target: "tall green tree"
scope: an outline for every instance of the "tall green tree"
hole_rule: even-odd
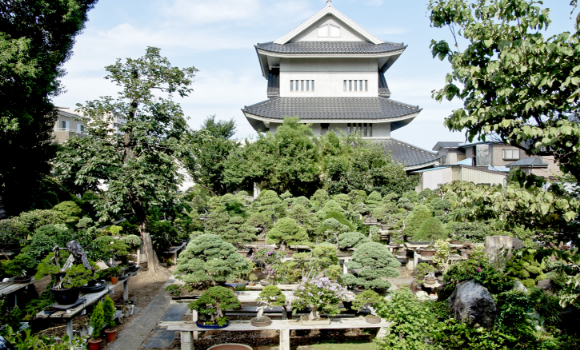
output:
[[[0,1],[0,103],[0,145],[3,155],[0,165],[0,193],[5,209],[9,214],[14,215],[33,206],[43,188],[43,181],[50,172],[50,160],[56,155],[56,147],[52,141],[52,131],[56,118],[56,111],[51,99],[63,90],[59,78],[65,75],[61,65],[70,58],[75,37],[84,27],[88,12],[98,0],[29,0]]]
[[[231,139],[236,131],[236,126],[234,120],[224,121],[216,121],[215,116],[209,116],[204,121],[202,125],[201,131],[204,132],[206,137],[195,137],[192,143],[195,147],[192,148],[194,156],[189,158],[185,164],[195,183],[209,190],[214,195],[224,195],[232,190],[224,180],[224,172],[226,161],[231,152],[239,147],[239,142]]]
[[[576,181],[580,180],[580,126],[578,119],[580,96],[580,15],[574,20],[574,31],[562,33],[546,38],[541,33],[551,24],[550,10],[541,6],[542,2],[533,0],[430,0],[429,7],[431,25],[438,28],[449,27],[454,37],[455,43],[432,40],[431,47],[433,56],[450,60],[452,71],[446,78],[446,85],[433,93],[437,101],[459,99],[463,101],[463,108],[456,109],[444,122],[450,130],[462,131],[466,129],[470,141],[477,137],[485,138],[486,134],[493,133],[506,143],[524,150],[529,155],[554,156],[563,170],[573,175]],[[577,4],[575,0],[570,2],[574,10]],[[466,47],[460,48],[459,42],[466,43]]]
[[[296,196],[312,194],[320,184],[318,165],[318,150],[314,141],[310,124],[301,124],[298,117],[286,117],[283,125],[277,128],[276,134],[260,134],[258,139],[254,142],[248,142],[241,148],[230,155],[225,167],[225,180],[230,186],[250,189],[256,182],[260,187],[271,189],[283,194],[286,190]]]
[[[159,269],[159,263],[153,250],[147,216],[149,210],[174,204],[177,200],[177,187],[182,178],[179,172],[179,160],[187,156],[191,156],[190,145],[184,136],[191,132],[179,104],[173,101],[173,93],[185,98],[191,91],[191,79],[197,70],[193,67],[181,69],[171,65],[167,58],[162,57],[158,48],[149,47],[143,57],[136,59],[127,58],[124,63],[119,58],[116,63],[105,68],[110,73],[105,77],[121,87],[118,98],[106,97],[77,106],[91,120],[87,128],[87,137],[70,139],[59,154],[55,167],[60,178],[65,181],[73,181],[77,184],[102,182],[107,188],[95,202],[102,220],[107,220],[127,208],[131,210],[137,221],[148,261],[148,266],[155,274]],[[118,133],[113,126],[114,118],[125,118],[126,124],[120,126]]]

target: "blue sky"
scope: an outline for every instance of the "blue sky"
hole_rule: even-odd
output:
[[[193,85],[194,91],[189,97],[179,100],[192,128],[197,129],[205,117],[215,114],[218,119],[235,119],[238,126],[236,137],[243,138],[256,134],[239,109],[266,99],[266,81],[261,75],[254,44],[275,40],[291,30],[325,6],[325,0],[100,0],[89,14],[89,20],[83,33],[77,37],[73,56],[64,66],[68,74],[63,79],[67,92],[57,97],[54,102],[59,106],[72,107],[79,103],[107,95],[115,96],[117,90],[113,84],[103,78],[106,73],[103,67],[114,62],[117,58],[140,57],[147,46],[156,46],[176,66],[194,66],[200,70]],[[423,110],[411,124],[392,133],[393,137],[430,150],[437,141],[464,140],[464,134],[449,132],[443,125],[443,119],[455,108],[461,106],[460,102],[445,102],[440,104],[431,99],[431,90],[441,88],[450,63],[431,58],[429,46],[431,40],[450,39],[449,30],[430,28],[426,10],[428,0],[334,0],[332,5],[376,36],[385,41],[404,42],[409,47],[387,73],[386,77],[394,100],[420,106]],[[573,24],[569,17],[569,0],[545,0],[545,6],[552,8],[550,34],[573,29]]]

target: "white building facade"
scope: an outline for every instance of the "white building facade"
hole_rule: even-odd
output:
[[[393,100],[384,75],[406,49],[404,44],[381,41],[334,8],[329,0],[326,7],[284,36],[272,42],[257,44],[256,48],[263,76],[268,81],[267,90],[268,100],[241,109],[248,120],[257,131],[270,131],[274,134],[286,116],[298,116],[302,122],[311,124],[315,135],[323,135],[330,130],[347,134],[360,132],[362,136],[383,143],[386,152],[391,152],[394,159],[403,163],[409,171],[436,165],[439,157],[434,153],[391,138],[391,132],[410,123],[421,111],[420,107]]]

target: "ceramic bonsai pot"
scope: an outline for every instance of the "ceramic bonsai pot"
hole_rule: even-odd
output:
[[[33,277],[21,276],[19,276],[14,279],[14,283],[19,284],[23,284],[27,283],[31,281]]]
[[[238,250],[240,251],[236,251],[240,254],[245,258],[248,255],[249,251],[242,250]]]
[[[80,287],[80,291],[83,293],[87,294],[99,292],[105,289],[107,285],[104,281],[100,281],[92,280],[94,281],[90,281],[87,285]]]
[[[57,303],[63,305],[69,305],[73,304],[78,300],[80,291],[79,288],[62,289],[58,289],[52,288],[50,289],[54,296]]]
[[[326,319],[310,320],[300,320],[300,323],[303,325],[330,325],[331,321],[329,318],[324,318]]]
[[[251,319],[251,324],[256,327],[262,327],[269,326],[272,322],[272,321],[269,317],[265,316],[263,316],[259,318],[257,317],[255,317]]]
[[[89,350],[99,350],[101,345],[102,341],[101,339],[89,339],[88,342],[89,346]]]
[[[365,321],[370,324],[379,324],[381,322],[381,318],[380,316],[368,315],[365,317]]]
[[[225,327],[229,326],[230,322],[228,320],[227,324],[223,325],[224,326],[214,325],[206,325],[202,324],[197,321],[196,322],[197,327],[207,329],[218,329],[227,328]]]
[[[437,278],[435,277],[425,277],[425,284],[428,285],[432,285],[436,283],[437,282]]]
[[[422,257],[431,257],[435,255],[436,251],[437,250],[431,249],[423,249],[425,250],[421,250],[420,253]]]
[[[107,341],[110,342],[112,342],[116,340],[117,331],[116,327],[115,329],[109,329],[104,331],[107,337]]]
[[[260,280],[260,284],[263,286],[267,286],[270,285],[270,282],[263,280],[261,282]]]
[[[248,346],[249,345],[241,344],[227,343],[225,344],[221,344],[215,345],[207,349],[210,350],[252,350],[252,347]]]
[[[255,282],[248,282],[248,286],[255,286]]]

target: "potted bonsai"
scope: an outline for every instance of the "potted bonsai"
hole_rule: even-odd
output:
[[[271,286],[265,286],[263,290],[260,292],[259,297],[255,300],[262,304],[258,311],[257,317],[251,319],[251,325],[258,327],[262,327],[270,325],[272,321],[269,317],[263,315],[266,308],[278,306],[284,306],[286,302],[286,298],[285,296],[278,287],[270,285]]]
[[[416,279],[417,283],[424,284],[433,284],[437,281],[434,275],[435,270],[433,266],[427,263],[419,263],[417,266],[417,275]]]
[[[83,265],[73,265],[67,270],[65,275],[60,282],[50,289],[54,295],[57,302],[62,305],[70,305],[75,303],[79,297],[80,287],[87,284],[92,274],[92,271],[86,270]]]
[[[120,272],[121,274],[121,270],[120,266],[113,266],[115,267],[110,267],[106,270],[112,284],[115,285],[118,283]]]
[[[254,273],[250,273],[248,277],[249,278],[249,282],[248,285],[250,286],[254,286],[256,281],[258,280],[258,278]]]
[[[111,342],[116,340],[117,329],[114,327],[116,326],[115,319],[116,309],[113,300],[107,294],[103,302],[104,322],[107,328],[105,331],[107,338],[107,342]]]
[[[100,302],[98,302],[93,311],[90,321],[91,326],[92,330],[91,335],[91,339],[88,340],[89,346],[89,350],[99,350],[102,340],[100,339],[101,331],[103,327],[104,323],[104,315],[103,304]]]
[[[199,314],[204,316],[207,319],[203,321],[196,321],[197,326],[201,328],[214,329],[226,328],[229,324],[229,322],[224,314],[225,310],[240,308],[241,304],[234,293],[234,292],[227,288],[220,286],[210,287],[198,300],[188,304],[188,307],[193,310],[197,310]]]
[[[362,293],[357,295],[354,301],[354,307],[361,311],[366,308],[370,310],[371,314],[365,317],[366,322],[372,324],[377,324],[381,322],[381,317],[376,314],[376,309],[379,303],[383,302],[383,298],[377,293],[371,290],[367,290]]]
[[[311,311],[307,318],[301,318],[300,323],[307,325],[325,325],[330,324],[330,318],[321,318],[320,312],[333,316],[340,313],[338,306],[339,302],[344,299],[347,293],[347,289],[331,281],[326,277],[315,278],[300,284],[293,292],[295,298],[292,302],[292,311],[294,315],[299,310],[310,309]]]
[[[438,239],[442,239],[447,238],[447,232],[441,221],[435,217],[431,217],[426,219],[425,219],[419,228],[413,236],[413,239],[417,241],[428,241],[430,245],[427,249],[421,250],[421,256],[426,257],[430,257],[434,255],[437,251],[432,246],[434,242]]]
[[[36,266],[35,260],[27,254],[19,254],[12,260],[6,263],[5,269],[5,273],[9,275],[16,276],[14,280],[15,284],[22,284],[27,283],[31,281],[35,272],[33,271]]]

